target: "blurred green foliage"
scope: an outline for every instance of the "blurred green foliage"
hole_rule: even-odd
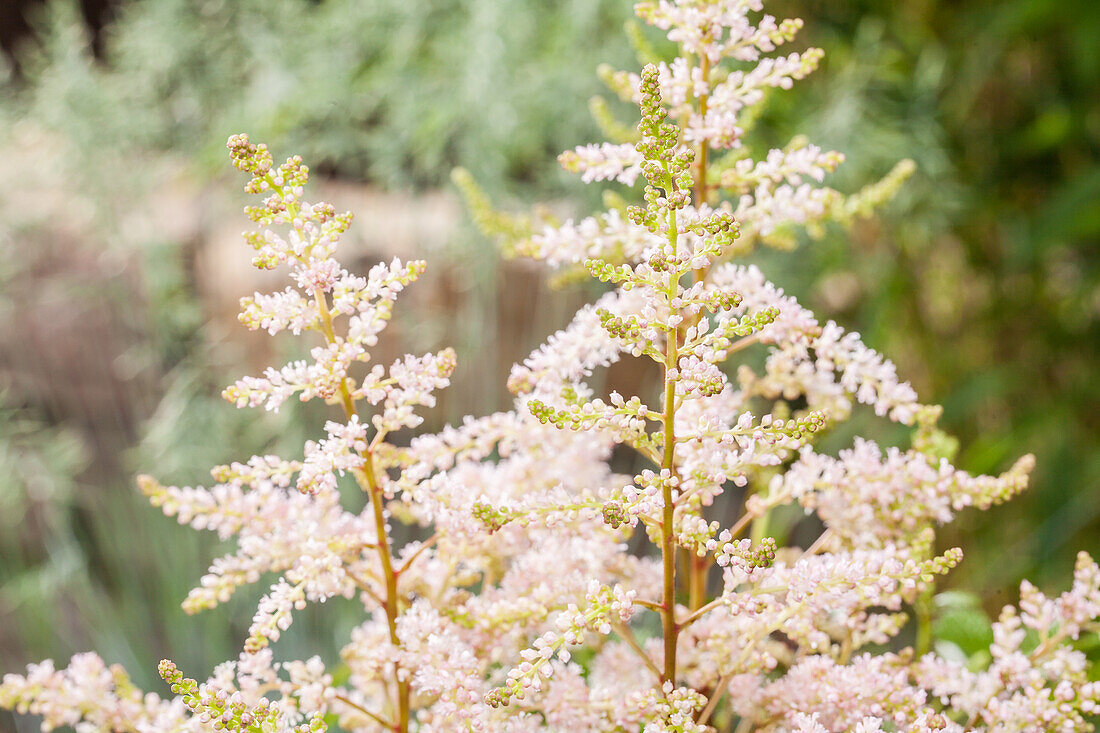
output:
[[[560,150],[592,134],[594,126],[582,109],[584,99],[600,86],[593,73],[599,62],[627,59],[621,25],[630,8],[617,0],[572,0],[550,3],[533,0],[325,0],[150,0],[120,4],[115,22],[104,30],[102,61],[93,58],[75,6],[68,0],[51,0],[39,21],[41,43],[30,45],[22,60],[26,79],[16,105],[66,136],[77,155],[101,157],[136,149],[168,152],[201,162],[207,171],[223,171],[224,138],[243,129],[278,150],[295,150],[323,172],[395,186],[439,185],[453,166],[464,165],[493,187],[522,183],[541,184],[558,174],[552,160]]]
[[[35,517],[0,528],[0,614],[16,634],[0,636],[1,672],[33,658],[96,648],[154,688],[154,661],[167,653],[198,674],[235,652],[250,601],[185,620],[177,605],[213,555],[214,542],[157,515],[132,488],[131,473],[155,470],[165,481],[200,482],[209,465],[281,446],[296,452],[302,440],[292,414],[275,419],[230,410],[216,397],[227,373],[241,367],[204,332],[185,242],[122,230],[127,209],[140,208],[167,162],[204,182],[224,175],[222,140],[243,129],[278,151],[298,151],[321,173],[397,187],[443,187],[452,167],[462,165],[493,193],[531,200],[590,195],[558,170],[553,157],[563,149],[598,139],[584,101],[600,90],[594,69],[603,61],[625,69],[634,65],[621,29],[631,12],[629,0],[140,0],[120,6],[95,59],[73,1],[53,0],[38,20],[38,36],[21,55],[22,74],[0,84],[0,140],[22,126],[45,129],[64,157],[62,177],[92,208],[92,245],[138,252],[143,365],[157,376],[138,440],[109,470],[89,470],[89,441],[23,395],[9,393],[0,421],[0,465],[3,469],[0,517]],[[1033,489],[1007,506],[966,516],[946,541],[963,544],[968,556],[951,581],[979,591],[981,604],[968,597],[938,609],[940,637],[969,654],[984,625],[1025,574],[1050,590],[1065,584],[1076,548],[1100,551],[1100,251],[1100,4],[1090,0],[912,0],[908,2],[775,0],[768,12],[807,19],[800,43],[826,49],[824,68],[790,92],[776,93],[754,132],[764,144],[783,145],[797,132],[848,155],[831,185],[850,191],[884,174],[902,157],[917,160],[918,173],[882,218],[765,263],[772,278],[823,315],[862,332],[869,343],[893,358],[926,399],[945,403],[943,425],[961,438],[960,465],[974,472],[996,472],[1028,450],[1039,456]],[[0,244],[11,255],[36,238],[35,221],[14,226],[5,212]],[[0,256],[0,315],[11,284],[35,275],[16,257]],[[302,625],[315,638],[336,633],[331,627]],[[116,282],[99,286],[130,295]]]

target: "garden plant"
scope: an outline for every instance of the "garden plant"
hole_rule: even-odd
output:
[[[297,156],[278,166],[267,147],[238,134],[228,140],[231,158],[261,202],[246,211],[257,228],[244,234],[258,268],[289,271],[286,289],[242,298],[240,320],[248,328],[309,338],[309,358],[240,379],[223,393],[237,407],[276,410],[288,399],[325,401],[333,417],[299,457],[259,456],[213,469],[211,488],[173,487],[141,475],[137,483],[153,504],[179,521],[236,541],[236,550],[215,561],[183,604],[189,613],[215,608],[244,586],[268,581],[238,658],[221,664],[201,683],[166,659],[159,670],[174,695],[143,692],[94,653],[79,654],[63,669],[45,661],[0,683],[0,706],[43,716],[44,730],[68,725],[82,731],[620,731],[669,732],[1087,731],[1100,707],[1100,682],[1091,681],[1083,645],[1100,618],[1100,567],[1081,552],[1070,591],[1053,597],[1024,582],[1018,604],[1004,607],[984,649],[936,643],[932,621],[936,579],[963,560],[960,548],[938,549],[935,530],[967,508],[987,509],[1025,489],[1034,460],[1026,455],[1001,476],[973,476],[951,466],[956,443],[936,426],[941,410],[921,400],[890,362],[832,320],[823,323],[744,260],[758,247],[793,249],[801,237],[869,215],[901,186],[913,165],[904,161],[882,180],[848,196],[821,184],[844,157],[800,138],[756,158],[745,144],[746,132],[770,89],[785,89],[817,68],[819,49],[780,54],[803,24],[764,15],[761,0],[644,0],[635,11],[679,50],[669,63],[645,48],[641,72],[605,72],[611,90],[640,110],[638,125],[619,124],[605,107],[597,110],[612,141],[565,152],[560,163],[589,182],[614,181],[605,211],[579,221],[500,214],[462,170],[454,176],[476,221],[511,256],[539,259],[563,282],[591,276],[605,285],[603,294],[511,371],[515,408],[412,437],[457,365],[454,350],[405,357],[388,366],[369,363],[396,301],[426,267],[421,261],[381,263],[363,275],[346,271],[334,255],[352,216],[305,198],[309,170]],[[281,661],[275,647],[299,610],[340,596],[361,603],[363,618],[337,656]],[[883,447],[863,436],[833,456],[818,443],[858,409],[910,430],[908,446]],[[607,367],[633,359],[651,390],[636,395],[600,390]],[[413,527],[421,538],[398,545],[397,523]],[[623,192],[642,188],[637,204]]]

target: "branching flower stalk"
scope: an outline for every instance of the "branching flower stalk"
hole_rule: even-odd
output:
[[[318,733],[328,726],[358,733],[529,733],[555,731],[671,733],[833,733],[1093,730],[1088,718],[1100,711],[1100,683],[1089,680],[1086,656],[1074,644],[1096,631],[1100,610],[1100,566],[1081,552],[1070,591],[1051,598],[1024,582],[1020,601],[987,625],[994,643],[969,657],[932,633],[934,582],[963,559],[957,547],[937,552],[935,530],[966,508],[989,509],[1025,489],[1034,460],[1026,455],[1000,476],[973,476],[951,465],[953,441],[935,426],[941,409],[922,403],[890,362],[836,323],[820,321],[742,259],[760,245],[784,249],[873,212],[913,170],[909,162],[852,196],[820,185],[843,158],[800,139],[754,158],[745,129],[770,89],[786,89],[817,67],[820,50],[768,55],[794,40],[802,22],[763,16],[761,0],[643,0],[635,12],[679,46],[678,58],[602,75],[621,99],[641,109],[637,128],[614,120],[607,103],[592,104],[613,140],[564,152],[559,161],[587,181],[644,182],[639,205],[626,204],[622,188],[607,197],[608,210],[576,222],[496,212],[466,173],[455,173],[476,222],[500,241],[506,255],[539,258],[561,282],[592,275],[608,288],[509,374],[514,407],[392,445],[393,432],[422,424],[415,408],[431,406],[456,365],[453,351],[401,358],[388,368],[368,363],[398,294],[421,274],[423,262],[381,264],[362,277],[346,271],[332,255],[352,217],[303,199],[308,170],[296,156],[276,168],[266,147],[234,135],[227,147],[263,203],[246,210],[259,229],[246,234],[260,268],[288,267],[292,284],[282,291],[242,298],[241,320],[248,328],[313,334],[309,358],[239,380],[223,394],[238,406],[277,409],[289,398],[325,400],[338,415],[295,459],[264,455],[213,469],[211,488],[167,487],[144,475],[138,483],[154,505],[181,522],[237,540],[236,550],[216,560],[183,604],[188,613],[211,608],[268,574],[278,577],[259,603],[241,653],[199,683],[166,661],[159,666],[173,697],[141,693],[121,670],[89,652],[59,670],[48,660],[0,682],[0,706],[42,716],[44,730],[75,724],[88,731]],[[360,600],[363,617],[334,662],[275,659],[274,646],[299,609],[338,596]],[[835,455],[820,451],[817,438],[859,406],[913,430],[910,446],[882,446],[862,436]],[[653,362],[662,378],[649,394],[600,393],[597,371],[629,356]],[[786,545],[783,506],[814,514],[825,530],[806,547]],[[631,477],[611,468],[616,445],[635,450],[645,467]],[[428,540],[397,547],[389,524],[397,518],[418,525]],[[359,498],[342,494],[340,475],[357,481]],[[649,540],[637,555],[626,544],[638,530]],[[762,368],[742,359],[752,350],[763,352]]]
[[[378,552],[385,584],[385,592],[381,599],[387,619],[391,643],[396,647],[401,646],[397,632],[398,602],[397,578],[393,565],[390,540],[385,515],[383,490],[379,485],[373,457],[373,445],[385,437],[385,431],[379,429],[372,443],[356,450],[363,463],[351,471],[361,489],[368,493],[374,517]],[[249,187],[273,191],[276,203],[285,206],[285,212],[281,218],[292,223],[299,240],[308,241],[309,233],[302,221],[302,214],[296,195],[287,195],[290,186],[299,181],[305,183],[304,174],[294,175],[288,170],[281,171],[277,177],[272,174],[260,148],[252,146],[245,137],[230,139],[229,147],[239,168],[253,173],[254,178]],[[320,329],[329,348],[339,348],[345,339],[336,335],[328,295],[322,284],[314,284],[311,293],[320,321]],[[398,716],[393,730],[404,733],[408,730],[409,716],[409,684],[399,671],[396,686]],[[345,376],[339,380],[338,393],[347,421],[360,422],[356,400],[349,385],[349,378]],[[298,263],[307,266],[313,254],[312,248],[307,246],[301,255],[294,256]],[[260,223],[267,221],[265,217],[256,217]],[[264,171],[262,175],[257,183],[258,171]]]
[[[267,206],[280,219],[290,222],[299,241],[309,242],[313,231],[306,225],[298,198],[300,194],[292,187],[304,185],[307,172],[293,159],[276,174],[272,174],[265,150],[250,144],[245,136],[230,139],[229,145],[237,167],[254,175],[249,190],[259,193],[269,189],[273,194]],[[397,634],[398,602],[397,576],[394,569],[385,513],[383,490],[379,484],[372,448],[385,437],[386,431],[379,428],[372,442],[355,449],[362,463],[351,471],[362,490],[368,493],[375,524],[376,545],[386,589],[381,598],[387,621],[391,644],[399,648],[401,644]],[[321,332],[329,349],[339,349],[346,339],[336,335],[328,293],[322,283],[316,281],[311,288],[312,304],[317,310]],[[397,715],[393,728],[400,733],[407,733],[409,723],[409,685],[405,674],[398,670],[395,688]],[[341,376],[338,383],[339,400],[348,421],[357,423],[361,421],[349,377]],[[314,264],[313,246],[306,245],[300,254],[294,253],[293,260],[300,266],[309,267]],[[268,212],[253,210],[256,223],[268,223]],[[449,376],[451,368],[444,366],[441,372]],[[319,223],[323,226],[325,219],[319,218]]]

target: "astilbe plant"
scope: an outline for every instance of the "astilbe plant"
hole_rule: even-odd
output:
[[[732,262],[759,244],[789,247],[796,227],[849,221],[891,196],[907,166],[853,197],[817,185],[842,159],[800,140],[757,161],[744,150],[741,123],[770,87],[786,88],[814,69],[821,51],[764,56],[794,38],[801,22],[749,17],[762,10],[757,0],[661,0],[637,4],[638,15],[680,45],[680,58],[607,77],[624,98],[639,104],[642,121],[628,139],[565,153],[561,162],[590,180],[644,181],[644,204],[613,208],[577,223],[511,218],[491,210],[468,177],[458,176],[479,222],[502,237],[508,252],[535,257],[571,275],[583,270],[613,287],[511,372],[515,408],[393,445],[392,432],[421,424],[414,408],[431,405],[456,364],[450,350],[362,370],[397,295],[423,268],[422,262],[379,264],[363,278],[344,271],[332,254],[351,217],[302,199],[307,172],[297,157],[276,168],[268,151],[237,135],[228,142],[236,166],[252,175],[248,190],[267,197],[248,212],[262,230],[246,235],[262,268],[289,266],[294,284],[282,292],[243,299],[242,322],[254,329],[316,333],[312,358],[239,381],[225,393],[236,405],[275,408],[291,396],[323,399],[343,412],[297,461],[267,455],[215,469],[212,489],[165,487],[145,476],[138,483],[155,504],[181,521],[237,540],[238,551],[218,560],[184,604],[189,611],[212,607],[269,572],[280,576],[260,602],[241,655],[199,685],[166,660],[159,669],[176,697],[146,695],[93,654],[78,655],[64,671],[47,662],[3,679],[0,705],[44,715],[44,729],[70,724],[87,731],[321,730],[328,724],[355,731],[876,731],[1084,731],[1100,700],[1100,684],[1088,681],[1085,656],[1071,645],[1100,617],[1100,568],[1082,552],[1070,591],[1051,599],[1027,583],[995,624],[987,664],[930,653],[927,604],[935,579],[961,560],[959,549],[935,554],[935,529],[966,507],[988,508],[1024,489],[1033,460],[1026,456],[1000,477],[971,476],[950,466],[951,440],[935,427],[940,408],[923,404],[892,364],[832,321],[823,324],[754,268]],[[338,674],[316,659],[276,663],[271,646],[306,603],[355,596],[367,616],[343,649]],[[883,449],[863,438],[834,457],[814,450],[822,431],[849,418],[857,402],[913,430],[912,447]],[[655,395],[598,395],[588,383],[595,371],[628,356],[654,362],[662,380]],[[781,546],[768,535],[769,519],[785,504],[816,514],[825,529],[809,547]],[[389,525],[397,517],[429,529],[430,539],[396,548]],[[610,468],[616,445],[634,451],[649,467],[630,477]],[[345,508],[336,479],[347,472],[367,497],[360,512]],[[749,347],[766,350],[762,369],[731,365]],[[917,608],[915,649],[897,641]],[[628,552],[626,541],[641,532],[652,551]],[[725,493],[741,508],[729,516],[715,511]]]

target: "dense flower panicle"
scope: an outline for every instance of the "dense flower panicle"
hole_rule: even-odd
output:
[[[791,41],[802,26],[802,20],[792,19],[777,23],[774,17],[765,14],[754,27],[747,16],[750,11],[759,12],[763,10],[763,0],[722,0],[718,2],[695,2],[679,0],[644,0],[635,5],[636,12],[643,20],[668,32],[669,40],[679,43],[685,55],[706,56],[712,64],[726,57],[739,61],[758,61],[763,53],[774,51],[778,45]]]
[[[297,336],[304,330],[315,328],[319,320],[318,312],[301,293],[289,287],[282,292],[268,294],[256,293],[252,296],[241,298],[242,310],[239,317],[240,323],[253,330],[262,329],[273,335],[288,329]]]
[[[318,583],[310,586],[310,594],[316,599],[337,595],[350,595],[354,588],[351,581],[335,568],[369,568],[372,561],[362,556],[376,543],[373,523],[342,509],[335,489],[313,496],[303,495],[292,486],[278,485],[266,479],[253,482],[247,487],[233,483],[217,484],[210,490],[162,486],[150,477],[142,477],[139,484],[146,495],[167,514],[198,529],[215,530],[224,538],[237,536],[238,551],[217,559],[184,603],[185,610],[192,613],[224,603],[240,586],[257,582],[265,572],[286,572],[291,575],[308,575],[321,566],[331,570],[317,577]],[[309,470],[304,466],[298,480]]]
[[[1019,459],[1012,469],[1000,477],[972,476],[951,466],[946,459],[934,460],[922,453],[891,448],[884,455],[874,442],[858,438],[853,448],[841,452],[838,458],[819,454],[807,448],[785,473],[774,478],[766,500],[757,503],[753,511],[795,500],[809,511],[815,511],[835,536],[849,546],[874,547],[886,542],[904,541],[930,526],[950,522],[956,512],[968,507],[984,509],[1007,500],[1025,488],[1035,458],[1029,455]]]
[[[1077,620],[1100,613],[1100,574],[1094,561],[1082,552],[1071,591],[1054,600],[1036,594],[1035,601],[1051,610],[1047,618],[1022,620],[1028,615],[1008,606],[994,627],[993,661],[987,669],[975,672],[962,663],[930,654],[915,662],[906,655],[858,656],[848,661],[830,655],[808,656],[795,663],[784,676],[776,680],[742,675],[730,689],[732,702],[740,714],[756,721],[759,730],[784,731],[805,718],[812,718],[816,727],[807,729],[831,732],[859,730],[930,730],[1088,730],[1084,717],[1100,710],[1100,684],[1086,680],[1084,655],[1054,640],[1075,638],[1080,629]],[[1025,628],[1050,637],[1027,650]],[[1025,584],[1021,596],[1036,593]],[[955,714],[949,715],[940,709],[944,705]]]
[[[828,221],[846,225],[891,197],[913,166],[909,162],[852,196],[821,185],[844,158],[799,138],[758,158],[745,148],[750,108],[813,71],[822,57],[818,49],[769,56],[794,39],[803,22],[762,15],[762,0],[642,0],[635,11],[681,49],[677,59],[604,75],[613,91],[640,108],[638,128],[614,125],[613,141],[563,152],[559,162],[585,179],[642,186],[641,201],[578,220],[512,217],[493,211],[466,173],[456,176],[477,220],[515,253],[600,281],[607,291],[510,371],[513,408],[394,444],[391,433],[420,426],[456,366],[452,349],[365,367],[399,295],[425,268],[421,261],[381,263],[362,276],[348,272],[333,256],[352,216],[303,199],[309,171],[296,156],[277,166],[266,147],[234,135],[227,147],[262,203],[245,210],[258,227],[245,235],[259,268],[288,267],[290,286],[242,298],[240,322],[252,329],[311,337],[309,357],[237,381],[223,395],[237,405],[278,409],[288,399],[321,399],[340,411],[294,460],[265,455],[214,468],[212,487],[167,487],[143,475],[138,486],[168,516],[237,544],[213,563],[183,604],[188,613],[217,606],[245,585],[266,582],[239,659],[221,665],[201,684],[164,661],[160,670],[176,697],[145,695],[95,655],[79,655],[61,672],[49,661],[0,682],[0,706],[43,715],[46,730],[69,723],[81,731],[321,731],[326,720],[362,733],[533,733],[537,731],[837,733],[1092,730],[1086,718],[1100,712],[1100,683],[1089,681],[1086,656],[1073,646],[1100,618],[1100,567],[1082,553],[1070,592],[1050,598],[1028,583],[992,626],[989,653],[964,659],[932,641],[935,582],[962,560],[958,548],[936,554],[933,529],[967,507],[988,508],[1024,490],[1034,459],[1026,455],[1001,476],[972,476],[949,463],[951,440],[935,426],[940,408],[923,404],[892,363],[832,320],[823,323],[754,267],[731,262],[760,244],[787,249]],[[338,596],[358,599],[364,613],[331,669],[316,658],[276,663],[272,647],[304,606]],[[885,447],[862,438],[833,458],[815,445],[822,433],[849,418],[857,402],[884,419],[915,427],[911,448]],[[627,358],[639,358],[660,375],[646,394],[603,393],[599,371]],[[823,532],[807,547],[781,546],[776,537],[795,536],[789,503],[815,515]],[[397,520],[420,526],[423,539],[395,547],[390,531]],[[740,359],[749,349],[759,352],[755,371]],[[343,500],[353,482],[366,501]]]
[[[516,513],[526,506],[541,505],[545,492],[559,491],[572,495],[594,487],[613,485],[617,481],[606,462],[614,442],[612,436],[605,434],[595,441],[591,435],[559,430],[551,425],[542,425],[526,408],[510,414],[469,422],[460,429],[444,431],[443,436],[421,436],[414,440],[408,453],[418,462],[398,482],[412,512],[422,521],[463,534],[480,535],[486,528],[474,509],[479,504],[491,504],[500,513]],[[501,457],[496,461],[485,461],[495,452]],[[554,460],[563,455],[570,456],[571,462]]]
[[[72,726],[79,730],[125,730],[127,725],[141,731],[177,729],[185,719],[183,706],[159,699],[154,695],[145,695],[131,683],[125,671],[118,665],[109,666],[95,653],[86,653],[73,656],[67,669],[57,670],[51,660],[29,666],[25,676],[6,674],[0,684],[0,706],[20,712],[42,716],[42,730],[49,731],[64,726]]]
[[[456,355],[452,349],[446,349],[437,353],[416,357],[408,355],[390,366],[388,378],[383,379],[381,369],[375,368],[364,380],[363,385],[351,393],[355,397],[360,397],[373,405],[382,404],[382,411],[372,417],[373,426],[382,435],[405,428],[418,427],[424,419],[413,411],[415,407],[434,407],[436,403],[434,391],[446,387],[456,366]]]
[[[938,413],[923,404],[889,361],[833,322],[822,323],[755,269],[725,262],[761,243],[786,248],[797,225],[814,229],[825,221],[850,222],[890,196],[911,166],[904,164],[882,182],[850,197],[818,185],[844,158],[799,139],[757,161],[744,155],[711,174],[700,154],[742,143],[739,115],[770,87],[786,88],[817,67],[820,51],[762,57],[793,37],[802,22],[747,19],[756,2],[663,1],[638,3],[641,18],[667,31],[685,55],[636,74],[605,74],[615,92],[641,106],[642,122],[633,141],[583,147],[561,155],[562,164],[588,181],[613,180],[630,185],[645,179],[645,205],[539,227],[508,245],[510,251],[543,260],[552,267],[582,266],[613,289],[513,370],[508,386],[518,395],[517,410],[565,432],[585,431],[593,440],[624,442],[662,470],[644,470],[630,482],[595,484],[577,491],[552,483],[518,497],[486,494],[473,508],[490,537],[508,536],[514,526],[589,533],[596,518],[613,531],[643,529],[660,548],[677,547],[723,568],[724,591],[708,603],[705,594],[686,608],[675,594],[645,606],[662,616],[663,633],[641,645],[649,679],[633,690],[620,689],[621,706],[640,711],[630,722],[589,711],[572,713],[590,729],[688,730],[706,724],[722,694],[731,694],[730,710],[765,730],[963,730],[934,698],[912,680],[912,653],[857,666],[851,655],[869,644],[890,644],[908,622],[908,607],[961,558],[957,550],[933,558],[928,529],[966,506],[989,507],[1024,489],[1032,458],[1026,457],[1000,478],[971,476],[926,453],[924,443],[907,453],[892,448],[884,459],[868,441],[835,460],[813,452],[815,433],[850,416],[855,402],[869,405],[879,416],[926,430]],[[552,663],[557,636],[540,635],[489,702],[529,710],[566,697],[582,708],[600,698],[563,662]],[[736,538],[750,520],[762,523],[777,504],[797,501],[824,520],[827,532],[804,557]],[[596,395],[586,382],[596,371],[628,356],[654,360],[664,371],[667,401],[661,406],[644,397]],[[672,725],[657,708],[671,668],[695,690],[715,690]],[[701,514],[731,484],[750,488],[745,513],[731,532]],[[733,383],[728,377],[727,360],[758,343],[767,351],[762,374],[741,366]],[[844,684],[864,687],[843,712],[832,704]],[[828,690],[808,683],[835,666],[837,686]],[[718,65],[725,58],[757,63],[754,68],[725,70]],[[696,185],[702,180],[732,198],[718,202]],[[771,413],[753,414],[760,399],[779,402]],[[678,664],[668,665],[669,649],[677,649]],[[597,656],[590,665],[592,676],[601,671]]]
[[[322,330],[336,314],[350,315],[346,336],[336,336],[325,345],[312,348],[313,363],[302,360],[294,361],[279,369],[270,366],[261,377],[245,377],[224,391],[224,396],[239,407],[262,405],[275,412],[287,398],[297,394],[302,402],[316,397],[332,400],[344,383],[353,362],[370,360],[369,347],[373,347],[392,312],[392,303],[399,292],[423,271],[423,263],[418,261],[404,264],[396,258],[391,264],[375,266],[367,278],[343,277],[332,285],[332,306],[328,302],[326,288],[316,285],[309,298],[299,293],[294,296],[295,307],[309,307],[308,324],[304,315],[281,321],[273,312],[258,318],[254,312],[257,296],[243,301],[242,321],[255,322],[273,333],[283,328],[292,328],[299,332],[305,327]],[[280,296],[280,303],[288,299]]]
[[[790,400],[804,397],[811,408],[820,409],[837,419],[847,419],[852,409],[852,399],[872,407],[877,415],[904,424],[914,424],[922,408],[916,393],[908,383],[899,380],[895,365],[862,343],[858,334],[846,332],[831,320],[812,338],[799,338],[780,343],[768,353],[763,375],[757,375],[748,368],[738,370],[738,379],[742,390],[767,398]]]
[[[342,475],[347,471],[362,469],[366,463],[361,453],[368,448],[367,427],[361,424],[357,415],[352,415],[347,425],[334,422],[327,423],[325,427],[329,437],[317,443],[310,441],[305,445],[305,458],[299,471],[296,486],[302,493],[316,493],[320,491],[336,491],[337,487],[336,474]]]
[[[807,177],[819,183],[823,182],[826,174],[833,171],[844,159],[843,155],[834,151],[824,152],[815,145],[805,143],[800,145],[792,145],[787,150],[771,149],[764,160],[741,159],[721,174],[722,187],[735,192],[747,193],[766,182],[777,184],[785,182],[793,186],[800,186]]]
[[[810,657],[796,663],[784,677],[774,682],[762,684],[749,695],[736,693],[747,714],[758,721],[758,730],[771,732],[780,731],[879,731],[894,730],[917,731],[964,731],[963,727],[935,709],[926,691],[912,685],[909,679],[907,660],[889,654],[876,657],[863,653],[847,664],[840,664],[831,658],[822,656]]]
[[[744,544],[725,542],[719,561],[724,567],[725,592],[685,630],[683,638],[682,673],[696,689],[714,688],[723,679],[739,678],[741,691],[753,675],[768,676],[778,668],[806,655],[850,653],[868,643],[885,643],[899,627],[897,614],[883,613],[900,609],[932,574],[944,573],[960,559],[957,551],[928,561],[918,560],[903,550],[891,547],[881,551],[830,554],[794,560],[768,560],[775,549],[747,553]],[[773,635],[778,633],[785,643],[778,643]]]
[[[990,730],[1091,730],[1085,719],[1100,713],[1100,682],[1089,680],[1084,653],[1066,645],[1065,641],[1078,639],[1084,626],[1100,616],[1100,567],[1087,553],[1080,553],[1076,564],[1073,588],[1056,598],[1048,598],[1025,581],[1022,586],[1019,609],[1007,605],[993,626],[992,660],[987,668],[975,672],[959,661],[928,655],[920,660],[914,671],[916,681],[951,708],[966,716],[970,725]]]
[[[613,315],[640,312],[644,299],[640,292],[615,292],[604,296],[593,305],[582,308],[567,327],[551,336],[543,347],[534,352],[520,365],[513,367],[508,382],[509,389],[516,393],[534,393],[543,398],[556,401],[563,387],[580,382],[597,368],[611,365],[619,360],[624,346],[603,328],[598,311],[604,310]]]

